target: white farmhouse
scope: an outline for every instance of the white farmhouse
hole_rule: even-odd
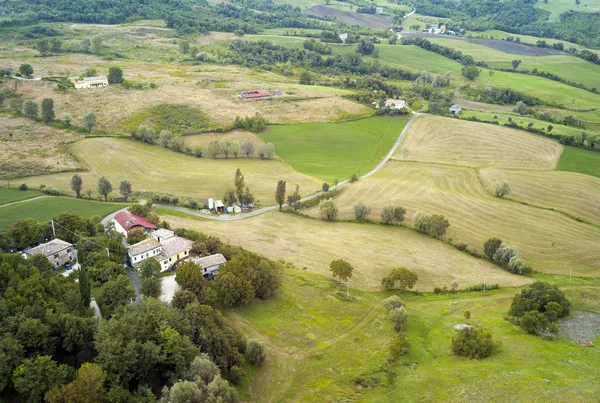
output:
[[[227,261],[222,254],[215,254],[210,256],[202,257],[195,257],[191,259],[192,262],[197,264],[201,266],[203,276],[207,277],[211,277],[215,276],[218,272],[220,265],[226,263]]]
[[[78,89],[99,88],[106,87],[109,85],[107,76],[98,76],[94,77],[86,77],[81,80],[74,82],[75,88]]]
[[[391,99],[391,98],[386,101],[385,106],[387,108],[400,110],[399,109],[405,108],[406,104],[405,100],[397,99]]]
[[[130,246],[128,253],[130,260],[134,267],[138,267],[139,265],[144,259],[158,255],[161,253],[161,245],[159,241],[152,237],[144,240],[140,242]]]

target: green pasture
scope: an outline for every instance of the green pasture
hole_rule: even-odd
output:
[[[538,8],[551,12],[549,19],[549,21],[554,21],[558,20],[560,15],[570,10],[581,12],[587,12],[591,13],[600,12],[600,0],[582,0],[580,4],[576,5],[575,1],[569,0],[551,0],[547,2],[541,1],[536,3]]]
[[[0,207],[0,230],[9,228],[12,222],[26,218],[31,218],[40,221],[46,221],[58,216],[64,212],[76,213],[87,218],[96,215],[103,217],[119,209],[127,206],[123,204],[106,203],[88,200],[60,197],[47,197],[3,207]]]
[[[376,46],[379,50],[379,60],[397,65],[402,68],[417,71],[427,70],[434,73],[443,74],[447,72],[452,72],[454,76],[460,76],[462,65],[457,62],[432,52],[430,52],[419,47],[410,45],[405,46],[397,45],[381,44]]]
[[[491,77],[488,69],[482,69],[481,73],[475,81],[478,85],[512,89],[538,98],[549,105],[555,104],[566,109],[577,110],[584,110],[595,109],[600,106],[600,95],[584,90],[544,78],[521,74],[496,71]]]
[[[322,31],[321,29],[312,29],[308,28],[304,29],[300,28],[268,28],[270,29],[265,29],[260,32],[264,35],[270,35],[287,36],[291,35],[298,36],[302,36],[310,34],[315,34],[320,35]]]
[[[600,152],[591,151],[578,148],[565,146],[557,166],[557,169],[561,171],[568,171],[577,172],[594,176],[600,177]]]
[[[308,39],[304,37],[290,36],[279,35],[271,34],[259,34],[255,35],[245,35],[244,39],[251,41],[262,41],[260,40],[268,41],[281,46],[288,48],[303,48],[303,42]]]
[[[547,340],[527,334],[505,320],[513,296],[519,290],[510,288],[491,291],[445,295],[401,293],[409,316],[406,334],[410,346],[408,354],[395,361],[390,360],[389,346],[395,334],[380,301],[393,293],[389,292],[362,292],[350,288],[349,293],[355,300],[351,302],[339,298],[347,289],[331,279],[298,270],[285,269],[282,287],[272,299],[227,312],[230,323],[245,336],[260,339],[267,346],[268,358],[260,372],[254,374],[240,392],[249,401],[347,401],[370,402],[413,401],[417,395],[420,401],[548,401],[558,397],[561,401],[593,401],[599,390],[600,375],[596,369],[600,354],[598,349],[583,348],[566,339]],[[472,312],[469,324],[484,328],[492,333],[495,345],[492,357],[479,361],[454,357],[450,348],[454,324],[465,323],[464,310]],[[598,307],[585,303],[590,292],[594,292],[598,284],[580,285],[575,278],[570,287],[577,285],[585,292],[569,294],[576,306]]]
[[[407,122],[407,118],[377,117],[341,123],[308,123],[291,125],[271,126],[264,132],[259,135],[263,141],[274,143],[278,154],[284,161],[298,171],[305,174],[329,181],[348,179],[351,174],[363,175],[373,169],[389,151]]]
[[[6,204],[29,199],[41,195],[41,193],[37,191],[33,190],[21,191],[21,190],[5,188],[0,188],[0,205]]]
[[[413,25],[419,25],[419,31],[433,24],[437,24],[440,22],[446,21],[448,19],[437,17],[427,16],[414,13],[403,20],[402,26],[406,32],[415,32],[409,28]]]

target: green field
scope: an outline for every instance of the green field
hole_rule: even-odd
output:
[[[575,1],[569,0],[551,0],[547,2],[540,1],[536,3],[538,8],[552,12],[549,18],[550,21],[554,21],[558,20],[560,15],[570,10],[573,10],[579,12],[589,12],[591,13],[600,12],[600,0],[582,0],[580,5],[576,5]]]
[[[566,339],[547,340],[527,334],[505,320],[509,305],[517,289],[503,289],[490,292],[462,293],[449,296],[402,294],[409,316],[406,335],[410,345],[409,353],[396,361],[390,361],[389,346],[395,334],[380,301],[392,293],[349,290],[357,301],[347,302],[334,297],[336,292],[346,292],[344,288],[327,278],[286,268],[283,287],[272,299],[226,313],[235,329],[248,337],[260,339],[266,345],[268,357],[260,372],[254,374],[242,394],[245,399],[255,402],[310,401],[334,402],[341,401],[374,402],[413,401],[485,401],[544,402],[558,397],[561,401],[592,401],[597,397],[599,377],[596,368],[600,353],[597,349],[583,348]],[[464,323],[463,310],[472,312],[470,324],[482,327],[491,332],[496,343],[492,357],[479,361],[454,357],[451,351],[452,325]],[[582,280],[582,290],[595,291],[596,283],[585,287]]]
[[[277,155],[299,172],[329,181],[347,179],[352,174],[362,175],[373,169],[388,152],[397,139],[407,121],[405,118],[380,117],[375,117],[355,121],[340,123],[310,123],[280,126],[272,126],[259,135],[264,142],[271,142],[275,144]]]
[[[460,76],[462,66],[457,62],[432,52],[420,48],[416,46],[408,46],[381,44],[376,46],[379,50],[379,60],[399,65],[400,67],[414,71],[420,71],[424,70],[436,73],[443,74],[447,72],[452,72],[454,76]]]
[[[482,68],[482,72],[476,80],[476,84],[501,88],[509,88],[513,90],[522,92],[540,99],[549,105],[556,104],[564,108],[574,110],[581,109],[585,110],[598,108],[600,104],[600,95],[596,94],[558,82],[538,77],[527,75],[497,71],[491,76],[488,74],[489,70]]]
[[[31,218],[40,221],[46,221],[56,217],[64,212],[76,213],[87,218],[96,215],[103,216],[127,206],[123,204],[104,203],[95,201],[61,197],[49,197],[2,207],[0,207],[0,230],[9,228],[11,223],[17,220],[25,218]]]
[[[577,172],[594,176],[600,177],[600,152],[596,152],[573,147],[564,147],[564,150],[558,163],[557,168],[558,170],[565,171]]]
[[[0,188],[0,205],[11,203],[36,197],[41,195],[41,193],[37,191],[31,190],[25,191],[21,191],[16,189]]]

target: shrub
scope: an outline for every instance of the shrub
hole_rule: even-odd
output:
[[[23,183],[24,184],[21,184],[18,188],[18,190],[25,191],[29,190],[28,189],[28,186],[27,185]]]
[[[44,187],[39,190],[42,192],[42,193],[54,196],[60,196],[60,194],[61,194],[59,190],[55,188],[45,187]]]
[[[530,311],[524,313],[517,322],[519,326],[525,331],[530,334],[538,334],[542,333],[547,332],[554,334],[558,333],[558,328],[556,324],[551,322],[548,317],[541,313],[537,311]]]
[[[362,221],[366,219],[371,212],[371,208],[361,201],[360,201],[354,205],[354,209],[355,217],[357,221]]]
[[[460,243],[455,245],[455,248],[461,251],[466,251],[468,248],[468,244],[464,243]]]
[[[382,301],[382,303],[386,309],[387,310],[389,311],[398,308],[403,307],[405,304],[400,298],[399,296],[395,295],[392,296],[387,298]]]
[[[321,218],[327,221],[336,221],[338,213],[338,209],[335,203],[331,198],[326,200],[322,200],[319,204],[319,213]]]
[[[501,247],[502,243],[502,241],[498,238],[494,237],[487,240],[484,244],[484,252],[486,256],[490,259],[493,259],[493,257],[497,250]]]
[[[482,359],[490,356],[493,348],[492,335],[488,332],[482,329],[470,328],[466,328],[459,331],[452,339],[452,349],[455,355],[461,356],[473,359]]]
[[[392,360],[395,360],[402,356],[407,355],[410,345],[405,336],[402,332],[396,333],[396,335],[390,346],[390,351]]]
[[[322,191],[324,192],[328,192],[330,187],[328,183],[326,182],[325,181],[322,185]]]
[[[199,204],[197,200],[193,199],[187,199],[185,203],[185,206],[192,209],[197,209]]]
[[[429,215],[422,211],[417,211],[413,219],[413,225],[420,231],[428,234],[435,237],[439,238],[445,235],[447,229],[450,225],[448,221],[444,216],[440,215]]]
[[[388,205],[383,208],[380,215],[382,224],[387,225],[394,223],[399,223],[404,220],[404,216],[407,210],[401,206]]]
[[[248,340],[246,347],[246,356],[249,361],[254,365],[259,366],[264,362],[266,358],[266,354],[264,350],[264,347],[262,343],[256,340],[250,339],[252,340]]]
[[[501,198],[511,193],[511,187],[510,183],[506,180],[501,181],[503,182],[498,182],[494,184],[494,192],[497,197],[501,197]]]
[[[353,183],[357,181],[358,181],[359,178],[358,178],[356,174],[352,174],[349,181],[351,182],[349,183]]]
[[[564,293],[555,285],[544,282],[535,282],[524,289],[518,294],[514,298],[508,313],[515,318],[516,323],[522,328],[529,333],[535,334],[544,331],[549,331],[553,334],[556,329],[553,325],[553,322],[569,315],[571,305]],[[546,320],[545,322],[539,315],[543,315]]]
[[[395,331],[398,332],[404,329],[407,323],[408,319],[408,315],[404,306],[392,309],[389,313],[389,316],[394,326]]]

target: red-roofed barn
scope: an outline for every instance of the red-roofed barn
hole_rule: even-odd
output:
[[[156,226],[144,218],[140,216],[132,214],[128,211],[123,211],[115,215],[114,219],[115,227],[116,231],[121,233],[127,235],[128,231],[135,229],[156,230]]]

